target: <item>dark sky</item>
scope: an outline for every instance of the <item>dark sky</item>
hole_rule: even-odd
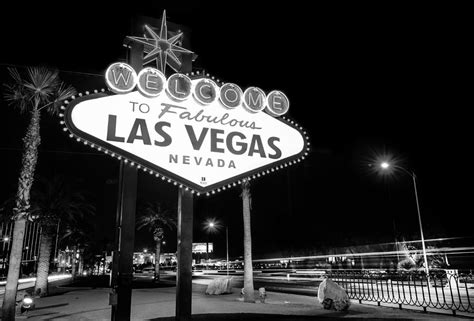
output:
[[[225,81],[236,83],[242,87],[257,86],[267,92],[276,88],[286,93],[291,103],[289,115],[308,130],[313,149],[309,157],[304,163],[256,181],[253,186],[253,243],[256,257],[289,253],[302,254],[326,244],[347,245],[393,241],[396,236],[417,240],[419,231],[413,189],[409,175],[401,173],[392,179],[383,180],[368,171],[367,161],[376,153],[388,152],[401,159],[403,166],[417,173],[421,209],[426,238],[465,236],[472,235],[472,177],[470,166],[472,155],[472,117],[469,112],[472,107],[472,22],[465,16],[466,8],[386,5],[357,6],[306,4],[302,2],[281,2],[260,7],[249,1],[231,3],[200,1],[170,3],[149,1],[97,7],[97,2],[82,1],[65,5],[12,3],[10,10],[2,10],[0,22],[1,46],[0,58],[2,83],[7,81],[5,70],[6,65],[24,66],[46,64],[62,71],[61,78],[82,91],[105,87],[102,75],[109,64],[126,58],[122,42],[128,34],[133,19],[140,15],[160,18],[164,8],[169,21],[190,27],[191,49],[199,56],[194,65]],[[69,140],[61,131],[57,120],[43,116],[38,174],[45,176],[60,173],[69,177],[79,177],[93,192],[98,209],[97,227],[104,230],[104,239],[111,235],[118,162]],[[195,241],[204,241],[206,236],[201,229],[201,222],[210,215],[220,218],[229,224],[231,256],[242,255],[242,217],[238,188],[213,197],[201,197],[195,201]],[[0,202],[15,190],[21,155],[21,139],[28,120],[2,102],[0,153],[2,157]],[[139,198],[148,200],[157,199],[172,207],[176,204],[176,191],[148,177],[140,176]],[[151,238],[144,233],[139,233],[136,248],[151,245]],[[216,243],[216,251],[224,253],[224,235],[210,236]],[[173,250],[173,236],[169,235],[169,250]]]

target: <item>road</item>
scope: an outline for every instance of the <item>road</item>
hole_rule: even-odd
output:
[[[32,278],[19,279],[18,292],[25,290],[34,286],[35,284],[36,278]],[[57,282],[69,279],[72,276],[69,274],[65,274],[63,275],[52,275],[48,277],[48,281],[51,282]],[[0,284],[0,297],[4,298],[3,297],[3,295],[5,291],[5,287],[6,281],[1,281]]]
[[[270,273],[263,273],[259,271],[254,271],[254,286],[256,289],[263,287],[268,291],[298,294],[312,296],[317,296],[317,290],[322,278],[317,275],[307,275],[295,273],[280,272]],[[193,282],[196,283],[207,284],[213,279],[217,277],[222,277],[226,276],[226,271],[222,270],[218,271],[214,270],[207,270],[203,271],[193,271]],[[233,277],[233,286],[239,288],[243,288],[243,271],[230,271],[229,275]],[[173,282],[175,277],[175,272],[168,272],[161,274],[160,278],[163,280],[168,280]],[[141,273],[134,275],[136,279],[144,281],[152,278],[154,276]]]

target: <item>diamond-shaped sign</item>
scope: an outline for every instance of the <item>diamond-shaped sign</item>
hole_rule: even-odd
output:
[[[307,154],[307,138],[296,125],[289,121],[276,118],[264,112],[251,112],[241,105],[231,109],[225,107],[219,98],[205,106],[192,95],[181,101],[172,98],[167,90],[156,97],[146,97],[136,90],[125,94],[114,94],[98,93],[74,99],[68,106],[65,113],[65,123],[73,135],[111,155],[128,160],[130,164],[138,166],[144,170],[165,180],[172,180],[199,192],[208,192],[254,175],[265,174],[298,161]],[[193,88],[197,87],[194,79]]]

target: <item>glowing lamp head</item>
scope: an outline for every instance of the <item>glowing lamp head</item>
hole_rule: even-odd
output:
[[[380,165],[380,167],[384,170],[388,169],[390,166],[391,165],[387,162],[382,162]]]
[[[213,228],[215,225],[213,222],[210,222],[209,225],[209,227]]]
[[[21,305],[21,310],[20,308],[21,313],[23,313],[35,308],[34,300],[30,296],[26,295],[25,296],[22,300]]]
[[[23,299],[23,303],[27,305],[29,305],[33,303],[33,299],[29,297],[27,297]]]

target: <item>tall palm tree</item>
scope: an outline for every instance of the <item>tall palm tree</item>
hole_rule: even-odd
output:
[[[155,243],[155,265],[154,278],[155,282],[159,282],[159,278],[160,268],[159,262],[161,251],[161,244],[164,237],[164,231],[166,227],[171,228],[176,228],[176,219],[174,215],[169,211],[163,208],[159,202],[148,202],[140,209],[141,215],[137,220],[137,229],[147,228],[151,232],[152,232]]]
[[[84,194],[70,185],[60,176],[56,176],[51,179],[43,179],[33,188],[32,195],[32,205],[31,216],[35,218],[41,227],[40,248],[37,271],[35,289],[35,293],[44,296],[48,294],[47,280],[49,272],[51,257],[51,251],[54,237],[61,223],[63,227],[78,226],[84,220],[88,219],[95,211],[95,207],[85,198]]]
[[[41,110],[52,114],[57,113],[62,100],[66,99],[75,94],[75,90],[61,82],[57,71],[53,71],[44,67],[33,67],[27,69],[27,75],[23,78],[15,68],[8,69],[13,81],[5,86],[6,91],[4,96],[7,101],[21,112],[30,114],[30,121],[23,142],[24,143],[21,168],[19,177],[13,216],[15,221],[11,251],[9,261],[9,266],[2,311],[3,320],[15,320],[15,304],[20,268],[21,258],[26,222],[28,218],[30,209],[30,191],[33,184],[35,170],[38,158],[38,147],[41,141],[40,136],[40,122]]]
[[[254,292],[253,277],[252,254],[251,227],[251,204],[252,202],[250,188],[250,184],[248,180],[244,180],[242,183],[242,193],[241,195],[243,203],[243,212],[244,234],[244,301],[247,302],[255,303]]]

